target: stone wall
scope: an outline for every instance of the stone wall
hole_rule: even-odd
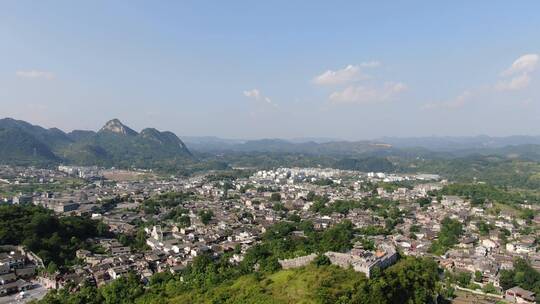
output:
[[[316,254],[310,254],[310,255],[298,257],[296,258],[282,260],[278,260],[279,263],[283,269],[286,269],[297,268],[305,266],[312,262],[317,256]]]

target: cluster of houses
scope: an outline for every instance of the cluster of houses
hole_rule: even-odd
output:
[[[458,244],[441,256],[435,257],[444,268],[456,271],[481,272],[484,278],[480,284],[492,283],[495,287],[499,287],[499,273],[501,269],[510,269],[515,258],[523,258],[529,261],[534,268],[540,270],[540,256],[537,252],[537,246],[534,233],[529,235],[523,228],[540,224],[540,218],[536,217],[528,222],[524,219],[519,218],[514,211],[496,211],[488,213],[484,210],[497,210],[491,203],[487,203],[481,208],[471,206],[470,201],[456,196],[443,196],[441,203],[427,205],[424,211],[415,206],[410,218],[405,218],[404,223],[397,227],[404,231],[412,231],[407,235],[394,235],[394,242],[408,255],[428,255],[427,250],[436,237],[441,228],[441,220],[448,217],[463,223],[464,233]],[[489,226],[489,231],[480,231],[480,225]],[[524,205],[523,208],[535,208],[530,205]],[[410,229],[415,226],[418,229]]]
[[[0,246],[0,296],[6,295],[27,290],[33,288],[34,284],[28,280],[32,279],[36,274],[37,267],[43,266],[41,260],[34,253],[25,251],[21,246]]]
[[[291,214],[312,221],[315,229],[324,229],[348,219],[358,228],[373,226],[384,227],[386,219],[378,213],[366,208],[351,209],[346,213],[318,214],[312,210],[313,202],[307,199],[310,194],[326,196],[331,204],[338,200],[356,200],[372,197],[384,198],[393,201],[403,215],[389,236],[366,236],[379,246],[375,252],[354,247],[350,252],[325,252],[332,264],[351,268],[370,276],[374,268],[384,268],[395,262],[398,250],[407,255],[434,257],[442,267],[452,271],[481,272],[482,280],[476,283],[482,286],[490,284],[500,289],[499,277],[501,269],[510,269],[516,257],[527,259],[535,269],[540,269],[536,230],[525,231],[524,227],[538,227],[540,218],[537,214],[531,219],[521,219],[512,208],[500,208],[492,202],[485,202],[483,206],[474,206],[468,198],[448,195],[439,197],[429,204],[420,206],[417,199],[428,197],[430,193],[440,190],[448,183],[435,174],[404,175],[381,173],[363,173],[333,169],[307,168],[283,168],[259,171],[249,177],[230,180],[218,180],[202,175],[186,178],[169,178],[141,180],[108,181],[94,178],[92,171],[66,167],[62,171],[6,167],[4,173],[0,167],[0,176],[6,184],[24,181],[57,180],[85,172],[92,176],[84,185],[58,192],[26,193],[0,198],[3,203],[40,205],[61,214],[88,216],[106,223],[112,232],[134,236],[144,232],[147,249],[139,250],[124,246],[114,239],[94,240],[105,252],[97,253],[80,250],[76,255],[86,263],[67,274],[57,274],[42,278],[43,284],[56,288],[71,283],[93,282],[99,286],[133,271],[145,282],[153,273],[165,271],[177,272],[186,267],[196,256],[206,253],[216,256],[233,250],[232,263],[240,262],[247,249],[258,242],[268,227],[287,218]],[[463,223],[464,233],[457,245],[441,256],[433,256],[428,250],[440,231],[442,220],[448,217]],[[144,203],[150,198],[170,192],[192,193],[190,197],[179,204],[189,222],[180,223],[177,218],[168,216],[177,206],[159,206],[158,212],[147,213]],[[279,261],[283,268],[297,267],[312,262],[314,255]],[[406,180],[412,187],[373,188],[369,185]],[[530,299],[530,294],[517,289],[508,289],[504,297]],[[209,222],[203,223],[200,210],[211,211],[212,216]],[[537,211],[537,206],[524,202],[519,208]],[[479,231],[480,223],[488,225],[490,231]],[[321,180],[331,180],[331,184],[316,182]]]
[[[58,171],[65,173],[70,176],[74,176],[85,179],[99,179],[103,177],[103,175],[102,171],[99,167],[95,166],[88,167],[82,166],[73,166],[62,165],[58,166]]]

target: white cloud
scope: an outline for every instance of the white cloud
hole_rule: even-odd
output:
[[[395,83],[388,82],[381,88],[377,88],[362,86],[350,86],[341,91],[337,91],[331,94],[329,98],[332,103],[348,103],[361,104],[382,102],[390,99],[394,97],[398,94],[406,90],[407,86],[401,82]]]
[[[509,68],[501,73],[502,76],[508,78],[498,82],[495,86],[495,89],[499,91],[520,90],[528,87],[531,81],[530,73],[531,73],[537,69],[538,64],[540,57],[538,54],[527,54],[522,56],[515,60]]]
[[[313,79],[313,82],[318,85],[334,85],[345,84],[361,80],[367,78],[367,76],[362,74],[358,65],[349,65],[344,68],[339,70],[334,71],[332,70],[328,70]]]
[[[468,103],[473,95],[471,91],[467,90],[455,98],[451,100],[445,102],[433,103],[429,103],[423,106],[422,109],[436,109],[440,108],[449,109],[454,109],[463,107],[466,103]]]
[[[507,80],[500,81],[495,87],[498,90],[519,90],[527,87],[530,83],[531,79],[527,73],[526,73],[519,75]]]
[[[37,78],[41,78],[49,80],[54,78],[54,74],[50,72],[45,71],[33,70],[20,70],[16,72],[16,76],[18,77],[25,78],[33,78],[33,79]]]
[[[253,90],[249,90],[243,91],[244,96],[245,96],[259,102],[262,102],[268,104],[268,105],[277,106],[276,104],[272,102],[272,101],[269,97],[263,96],[259,90],[257,89],[251,89]]]
[[[382,64],[378,61],[369,61],[354,65],[347,65],[345,68],[337,70],[328,70],[313,79],[313,83],[318,85],[335,86],[340,88],[329,95],[330,102],[336,104],[350,103],[355,104],[361,104],[382,102],[391,99],[408,88],[406,85],[400,82],[388,82],[377,85],[377,83],[363,83],[362,81],[372,78],[370,76],[363,73],[363,69],[374,68],[378,67]]]
[[[455,98],[447,101],[424,104],[421,109],[451,109],[460,108],[474,101],[473,98],[477,100],[481,100],[480,95],[491,94],[496,94],[497,91],[514,91],[521,90],[528,87],[532,80],[531,74],[537,69],[540,58],[539,54],[528,54],[521,56],[512,63],[511,66],[500,74],[501,78],[496,84],[490,84],[475,88],[472,90],[467,90]]]
[[[517,73],[528,73],[534,71],[537,67],[540,57],[538,54],[527,54],[522,56],[515,60],[509,68],[502,73],[503,76],[513,75]]]
[[[257,89],[253,89],[251,90],[245,91],[243,92],[244,96],[256,99],[259,99],[261,95],[259,90]]]

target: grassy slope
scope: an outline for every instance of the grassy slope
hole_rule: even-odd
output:
[[[223,284],[207,292],[195,294],[193,293],[184,293],[170,300],[170,303],[211,303],[215,299],[227,299],[221,303],[306,303],[320,303],[320,299],[325,297],[321,290],[337,295],[352,291],[353,283],[366,278],[362,275],[351,270],[345,270],[332,266],[316,267],[311,265],[307,267],[293,270],[282,270],[273,274],[258,278],[254,275],[248,275],[240,277],[231,284]]]

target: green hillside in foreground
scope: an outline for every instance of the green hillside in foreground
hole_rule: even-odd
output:
[[[287,303],[322,304],[330,303],[351,304],[359,303],[370,304],[402,303],[417,304],[436,303],[437,296],[441,289],[437,265],[433,260],[410,257],[403,258],[396,264],[368,279],[361,273],[331,265],[312,264],[305,267],[291,270],[259,271],[236,275],[234,270],[242,267],[230,268],[220,263],[201,263],[204,259],[198,258],[193,267],[188,267],[184,273],[174,276],[167,273],[160,273],[153,276],[148,286],[144,287],[135,275],[129,275],[97,289],[93,287],[86,287],[75,293],[65,289],[50,293],[38,303],[43,304],[85,303],[90,304],[125,304],[129,303],[144,304],[178,304],[182,303],[221,304],[283,304]]]
[[[259,303],[322,303],[331,299],[337,300],[339,297],[353,293],[355,283],[366,280],[364,276],[352,270],[344,270],[334,266],[320,267],[310,266],[294,270],[282,270],[272,274],[261,276],[253,274],[240,277],[231,284],[222,284],[214,288],[202,293],[185,292],[171,299],[169,303],[217,303]]]
[[[436,265],[430,261],[411,258],[405,258],[379,275],[369,280],[362,274],[349,269],[343,269],[336,266],[319,266],[311,265],[302,268],[290,270],[281,270],[272,274],[251,274],[242,276],[230,283],[224,283],[208,290],[189,290],[171,298],[166,302],[175,304],[186,303],[266,303],[270,304],[301,303],[307,304],[328,303],[432,303],[436,294],[436,287],[438,278]],[[141,302],[145,303],[159,303],[157,302]]]

